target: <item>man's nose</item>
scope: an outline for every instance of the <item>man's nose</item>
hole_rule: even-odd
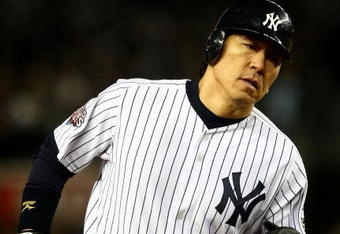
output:
[[[253,54],[252,54],[250,62],[251,69],[253,69],[260,75],[262,75],[264,71],[266,55],[265,57],[265,50],[260,50]]]

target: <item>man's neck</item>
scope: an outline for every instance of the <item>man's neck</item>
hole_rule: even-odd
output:
[[[213,113],[218,116],[223,118],[234,119],[244,118],[250,115],[254,105],[250,103],[245,103],[241,101],[234,100],[229,96],[223,92],[221,86],[215,81],[210,80],[209,78],[203,77],[199,82],[199,97],[202,103]]]

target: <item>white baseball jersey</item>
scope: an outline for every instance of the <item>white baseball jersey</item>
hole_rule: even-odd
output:
[[[199,102],[197,87],[190,80],[160,80],[131,79],[118,81],[88,102],[54,131],[56,142],[59,150],[58,159],[70,172],[77,173],[90,164],[96,156],[104,160],[99,176],[93,188],[87,209],[83,233],[170,233],[262,233],[262,223],[267,220],[281,226],[290,226],[303,233],[303,206],[306,194],[307,182],[305,170],[298,151],[290,139],[281,132],[271,121],[255,108],[247,118],[227,124],[223,124],[223,119],[214,115]]]

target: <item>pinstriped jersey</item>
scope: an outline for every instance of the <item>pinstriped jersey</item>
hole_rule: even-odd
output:
[[[271,121],[255,108],[247,118],[225,124],[218,123],[218,118],[208,111],[199,100],[196,86],[187,80],[169,80],[121,79],[89,101],[62,124],[55,129],[54,134],[59,151],[58,160],[71,172],[78,173],[98,156],[103,161],[99,176],[94,185],[87,208],[83,233],[259,233],[263,232],[262,224],[267,220],[281,226],[292,227],[303,233],[303,208],[307,187],[307,179],[302,160],[296,147]],[[208,124],[213,119],[217,124]]]

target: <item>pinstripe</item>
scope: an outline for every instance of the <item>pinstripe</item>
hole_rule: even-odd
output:
[[[277,143],[278,133],[276,133],[275,140],[275,142],[273,146],[272,155],[268,164],[268,165],[265,176],[263,180],[263,182],[264,184],[267,180],[268,173],[271,165],[272,165],[272,160],[273,160],[276,147]],[[254,185],[255,187],[255,184]]]
[[[97,216],[89,226],[87,229],[86,231],[85,229],[85,233],[87,233],[88,229],[89,231],[95,222],[96,222],[97,218]]]
[[[248,155],[248,151],[250,142],[252,138],[253,133],[256,123],[256,118],[254,118],[254,121],[252,129],[250,135],[247,145],[245,153],[245,155]],[[246,159],[246,157],[244,157],[242,162],[241,167],[239,171],[242,171],[244,163]],[[256,153],[256,150],[253,152]],[[249,173],[248,174],[249,176]],[[244,187],[245,189],[245,186]]]
[[[278,202],[276,198],[274,198],[274,200],[277,204],[279,207],[281,211],[281,226],[283,226],[283,211],[282,207],[279,202]]]
[[[175,189],[173,190],[170,204],[170,207],[172,207],[173,200],[174,198],[174,194],[176,190],[178,184],[179,176],[180,176],[183,169],[183,168],[185,161],[186,160],[184,160],[181,166],[180,171],[177,177],[175,185]],[[196,116],[194,124],[194,128],[192,129],[192,133],[190,139],[190,143],[188,147],[187,148],[184,158],[185,158],[188,153],[189,150],[192,143],[192,138],[194,134],[195,127],[196,127],[197,120],[197,116]],[[166,231],[168,226],[168,222],[170,211],[170,209],[167,215],[165,228],[165,233]],[[157,223],[158,225],[158,222]]]
[[[96,202],[92,205],[91,209],[90,207],[87,208],[90,208],[88,212],[87,213],[86,217],[85,218],[85,224],[86,222],[86,221],[90,216],[93,210],[96,206],[99,201],[99,197],[97,197]]]
[[[268,167],[267,167],[265,176],[263,180],[263,183],[265,183],[267,178],[268,172],[270,168],[270,167],[272,164],[272,160],[273,160],[276,147],[278,135],[278,133],[276,133],[275,136],[275,140],[272,151],[269,163],[268,162]],[[255,188],[256,182],[258,180],[255,180],[253,185],[253,189]],[[257,220],[256,218],[253,222],[253,225]],[[244,205],[246,205],[250,202],[248,202]],[[261,215],[258,216],[261,217]],[[268,135],[269,137],[269,132]],[[262,161],[261,164],[262,166]],[[261,168],[260,166],[259,168]]]
[[[180,140],[179,144],[178,144],[174,159],[172,162],[170,172],[169,174],[170,176],[175,162],[177,159],[178,154],[184,134],[185,128],[183,128],[183,129]],[[165,186],[165,188],[162,196],[161,203],[161,208],[163,203],[166,189],[168,186],[169,181],[170,177],[169,175],[168,177]],[[160,210],[159,210],[157,218],[156,231],[157,233],[158,227],[160,213]],[[188,118],[190,113],[190,109],[188,109],[187,118],[186,116],[185,125],[186,126],[188,122]],[[148,224],[147,227],[149,227],[151,215],[150,213]],[[169,212],[166,219],[166,224],[168,220],[168,218]],[[193,129],[192,131],[192,134],[194,133]],[[190,146],[189,144],[188,148],[188,150]],[[191,136],[190,138],[192,138],[192,135]],[[165,229],[166,231],[166,226]],[[148,228],[147,229],[148,231]]]
[[[195,158],[191,159],[194,160],[190,163],[191,165],[191,167],[189,175],[189,180],[188,178],[186,185],[185,183],[184,195],[183,194],[180,204],[179,202],[179,206],[176,213],[179,213],[183,202],[184,196],[185,195],[187,190],[190,179],[191,178],[194,166]],[[186,216],[189,210],[188,208],[187,211],[186,210],[185,215],[182,226],[182,234],[183,232],[184,224]],[[199,147],[197,147],[195,155],[197,155],[197,153],[199,149]],[[176,226],[176,222],[174,222],[174,227],[173,227],[175,231]],[[189,207],[190,209],[190,206]]]
[[[109,174],[113,176],[113,179],[109,181],[109,189],[110,187],[112,191],[115,191],[116,186],[119,186],[115,183],[116,175],[118,175],[114,172],[118,171],[118,174],[120,170],[120,166],[117,171],[116,166],[118,164],[117,159],[120,159],[120,156],[119,158],[117,152],[118,150],[116,146],[115,150],[116,154],[115,154],[116,156],[115,161],[116,159],[116,163],[113,163],[113,164],[109,173]],[[124,95],[120,106],[119,117],[121,120],[122,110],[122,109],[125,103],[125,99],[129,90],[125,89]],[[113,222],[108,222],[109,215],[106,215],[106,218],[104,232],[106,231],[106,228],[109,224],[110,226],[110,233],[112,233]],[[112,202],[112,198],[110,198],[108,202],[109,202],[108,211],[108,213],[111,209]],[[121,129],[119,127],[118,130],[117,136],[119,136],[120,132]],[[115,199],[114,206],[114,210],[116,205],[116,201]],[[119,191],[116,191],[116,196],[118,192]],[[129,114],[129,116],[131,112],[131,108]],[[138,90],[139,89],[137,89],[136,94]],[[133,101],[132,104],[134,103]],[[113,217],[114,219],[114,214]]]
[[[106,198],[101,200],[101,205],[103,212],[102,210],[102,214],[100,217],[97,228],[97,233],[98,231],[99,233],[98,228],[103,226],[104,228],[104,233],[106,229],[108,224],[110,224],[110,222],[108,222],[109,216],[109,215],[111,212],[111,203],[112,201],[111,194],[114,189],[114,186],[111,185],[113,184],[115,177],[115,173],[114,173],[116,165],[114,163],[110,163],[109,161],[110,165],[108,170],[108,175],[105,179],[105,182],[104,189],[103,193]],[[103,217],[107,217],[106,218],[104,222]],[[100,224],[103,223],[103,225]],[[109,184],[108,186],[106,185]],[[109,206],[108,204],[109,202]]]
[[[246,119],[245,125],[243,129],[242,130],[242,134],[239,141],[237,148],[237,149],[233,158],[232,165],[231,163],[231,168],[233,168],[235,160],[236,160],[241,143],[242,142],[244,133],[248,123],[248,119]],[[224,221],[223,220],[225,220],[225,217],[227,213],[226,211],[225,214],[223,218],[222,222],[221,221],[218,227],[217,226],[216,233],[219,230]],[[231,203],[231,199],[229,199],[226,209],[227,211]],[[217,214],[217,211],[215,211],[215,214],[213,220],[214,220]],[[230,173],[229,171],[229,175],[230,177]],[[210,225],[211,227],[211,224]]]
[[[280,189],[280,191],[282,195],[282,197],[287,201],[285,202],[289,203],[289,210],[291,210],[291,203],[287,198],[282,189]],[[290,219],[288,216],[288,226],[290,226]]]
[[[77,160],[78,161],[86,155],[93,151],[102,145],[110,141],[111,141],[110,137],[109,139],[105,140],[102,142],[98,144],[94,147],[89,150],[81,155],[80,157],[75,159],[66,166],[68,166],[72,163],[76,165],[77,164]],[[91,162],[86,162],[83,164],[78,164],[78,168],[83,167],[80,165],[88,164]],[[112,129],[107,129],[110,130]]]
[[[204,195],[207,187],[208,182],[210,178],[210,176],[214,163],[216,155],[216,153],[219,147],[216,147],[216,148],[213,160],[212,161],[209,173],[208,174],[207,182],[204,184],[206,185],[204,189],[203,195]],[[198,207],[193,220],[195,221],[200,207],[203,200],[203,196],[202,196],[198,205]],[[219,145],[221,144],[222,140],[224,137],[225,135],[225,131],[220,138],[220,140],[218,144]],[[208,150],[211,140],[210,140],[205,153],[205,155]],[[204,155],[204,161],[203,159],[202,165],[203,165],[204,162],[206,157]],[[191,227],[191,233],[193,229],[193,224]],[[202,167],[201,168],[200,173],[199,175],[201,176]],[[192,201],[192,199],[190,204],[191,206]],[[197,187],[196,185],[195,189],[195,191]],[[212,134],[214,135],[216,132]],[[210,137],[213,138],[213,137],[214,136]],[[216,130],[217,132],[217,129]]]
[[[122,95],[116,95],[118,96],[111,97],[107,99],[102,100],[104,101],[98,102],[97,107],[108,102],[116,99],[120,97]]]
[[[131,220],[130,218],[129,232],[127,233],[131,233],[131,228],[132,220],[135,208],[135,206],[139,188],[141,175],[144,167],[146,156],[150,147],[151,141],[152,141],[152,137],[151,137],[148,144],[144,157],[139,176],[136,178],[138,178],[138,182],[136,190],[136,194],[132,211]],[[159,110],[156,121],[154,124],[154,127],[151,135],[154,136],[154,132],[164,105],[164,103],[167,97],[168,93],[169,90],[167,90],[166,94],[162,102],[161,108]],[[159,89],[158,89],[154,99],[153,98],[153,103],[150,109],[149,115],[148,115],[147,119],[148,119],[154,105]],[[147,123],[143,129],[143,133],[137,149],[137,153],[138,152],[143,138]],[[131,179],[134,177],[132,176],[131,175],[128,192],[127,194],[129,195],[130,193]],[[123,228],[125,225],[126,215],[126,211],[124,214],[124,223]],[[136,156],[133,165],[133,167],[134,168],[136,158]],[[136,170],[132,169],[132,173]],[[128,198],[128,196],[126,200],[127,202]]]
[[[264,161],[265,155],[265,154],[267,151],[268,142],[271,129],[269,129],[267,135],[266,141],[264,149],[261,160],[260,164],[258,168],[258,170],[256,174],[256,175],[252,189],[252,191],[255,187],[256,181],[260,180],[259,179],[259,174],[261,170],[263,161]],[[275,148],[275,145],[274,146]],[[247,203],[246,204],[247,206]]]
[[[136,162],[137,155],[136,155],[132,158],[134,158],[132,167],[130,180],[128,184],[129,184],[128,189],[126,200],[125,204],[126,203],[127,205],[129,195],[130,193],[131,183],[131,179],[132,181],[135,166],[135,162]],[[148,114],[147,119],[149,119],[150,115],[152,110],[157,96],[159,91],[159,88],[158,88],[154,98]],[[141,138],[140,138],[136,153],[138,153],[145,131],[147,124],[145,124],[143,130]],[[127,211],[126,207],[124,211],[123,226],[123,234],[124,232],[126,216],[126,209]],[[149,145],[148,143],[147,151],[148,151],[150,144]],[[152,141],[150,139],[149,143]],[[132,142],[131,143],[132,145]]]
[[[164,135],[165,129],[169,120],[170,114],[172,111],[178,92],[178,88],[173,99],[172,104],[168,112],[167,118],[164,125],[157,149],[154,157],[153,160],[151,168],[153,169],[154,167],[155,160],[158,154],[157,153],[158,151]],[[137,232],[139,233],[140,231],[140,227],[142,215],[143,207],[144,209],[145,200],[149,186],[150,179],[151,175],[151,173],[150,171],[148,178],[146,188],[144,193],[144,197],[142,206],[141,211],[139,215],[138,230]],[[176,128],[179,116],[178,114],[177,117],[174,129],[172,132],[170,140],[166,150],[165,154],[166,156],[170,145],[171,140],[174,133],[175,128]],[[157,188],[160,176],[158,176],[157,185],[156,183],[155,193]],[[164,158],[160,172],[161,172],[164,165],[165,157]],[[183,99],[180,110],[182,109],[184,99]],[[130,221],[130,226],[132,225],[132,221]],[[136,199],[135,198],[134,205],[135,206]],[[141,174],[140,173],[139,179],[141,178]],[[134,214],[134,210],[132,213]]]
[[[261,123],[261,125],[259,135],[257,138],[256,148],[255,149],[254,154],[252,158],[252,161],[250,167],[251,169],[250,168],[248,175],[247,173],[247,178],[246,178],[244,187],[243,187],[242,192],[243,194],[245,187],[246,189],[246,185],[250,175],[251,173],[252,175],[251,170],[253,168],[253,164],[255,159],[256,153],[258,152],[257,148],[258,150],[258,146],[261,136],[263,123]],[[268,139],[269,138],[267,138],[266,143]],[[251,189],[254,189],[254,185],[253,188]],[[257,181],[256,179],[255,181]],[[255,123],[254,124],[255,126]]]
[[[68,124],[70,125],[64,126],[65,129],[66,127],[68,128],[61,132],[58,131],[58,132],[55,131],[56,136],[55,137],[56,141],[59,142],[64,139],[64,142],[60,145],[64,145],[65,140],[64,135],[65,137],[65,134],[69,133],[69,130],[72,129],[72,125]]]
[[[117,92],[119,90],[123,90],[121,89],[127,90],[132,87],[128,86],[120,86],[120,84],[118,84],[118,86],[114,88],[106,90],[99,94],[99,98],[100,97],[104,95],[108,95],[108,94]]]
[[[272,216],[272,222],[275,223],[275,215],[271,208],[269,208],[269,210],[272,214],[271,218]]]
[[[218,177],[219,178],[224,164],[227,157],[227,155],[229,148],[230,145],[233,140],[234,136],[234,134],[239,127],[240,123],[239,123],[233,132],[226,151],[225,156],[223,160],[222,165],[220,168],[219,172]],[[203,220],[202,225],[201,223],[200,233],[202,233],[203,225],[210,207],[211,207],[212,199],[212,197],[209,204],[209,205],[207,209],[204,217]],[[209,225],[209,232],[210,234],[212,224],[216,216],[217,212],[216,211]],[[219,181],[216,181],[213,194],[215,194],[216,189]],[[229,171],[228,174],[229,176],[233,167],[231,166]],[[242,138],[241,136],[240,140],[240,142]],[[233,161],[232,165],[233,165],[234,161]],[[209,172],[209,176],[210,178],[210,174]],[[219,228],[217,228],[216,233],[218,229]]]
[[[222,165],[223,165],[231,143],[233,139],[235,133],[238,128],[239,124],[237,124],[237,126],[232,133],[231,138],[229,141],[228,145],[226,149],[225,155],[223,159]],[[209,208],[208,208],[205,213],[203,220],[205,220],[208,212]],[[215,184],[214,190],[212,194],[215,194],[216,189],[217,185],[217,180],[216,182],[216,186]],[[218,174],[218,177],[220,177],[221,172],[222,168],[223,167],[221,167]],[[207,186],[208,183],[206,183],[203,194],[205,194],[205,193]],[[201,225],[200,234],[202,231],[203,225],[203,221],[202,223],[202,227]],[[209,173],[208,178],[208,182],[210,179],[210,177],[211,173]],[[212,199],[211,199],[208,207],[212,206],[211,205]],[[228,128],[227,129],[228,131]],[[212,170],[212,167],[211,168]]]
[[[139,119],[142,109],[142,107],[145,101],[147,94],[149,90],[149,86],[143,98],[143,100],[141,106],[140,105],[138,116],[133,129],[134,129],[133,133],[132,134],[132,138],[130,139],[133,139],[135,134],[137,124],[138,124]],[[123,177],[123,180],[121,192],[121,198],[122,198],[124,190],[125,178],[127,162],[128,158],[125,161]],[[117,232],[119,233],[119,229],[120,227],[119,222],[120,224],[120,220],[121,214],[120,216],[121,207],[121,203],[122,199],[120,199],[118,211],[119,211],[118,218],[118,228]],[[130,144],[126,155],[129,155],[129,152],[131,148],[131,142]],[[137,94],[137,91],[136,92]],[[130,113],[131,115],[131,112]]]
[[[190,202],[187,210],[184,217],[182,227],[182,233],[184,233],[184,226],[187,216],[189,210],[192,204],[194,196],[196,193],[197,187],[200,180],[200,178],[204,162],[206,158],[206,155],[210,145],[211,141],[212,140],[210,140],[207,145],[204,154],[202,163],[200,165],[199,173],[196,185],[194,190],[193,195]],[[195,165],[194,163],[195,161],[196,160],[194,157],[194,162],[193,161],[191,169],[190,171],[189,178],[186,184],[185,191],[184,193],[186,194],[188,184],[192,175],[193,169]],[[179,208],[177,212],[177,214],[180,210],[181,205],[182,207],[182,201],[183,203],[184,195],[181,200]],[[197,147],[196,154],[195,154],[196,156],[199,149],[199,147]],[[216,153],[215,151],[214,157],[216,157]],[[213,133],[211,139],[214,135],[214,133]],[[217,130],[216,128],[215,132],[215,134]],[[221,139],[222,141],[222,137],[223,137],[222,135]],[[216,150],[217,152],[217,147]],[[175,230],[175,227],[174,228]]]
[[[156,189],[155,189],[151,205],[151,211],[148,220],[147,227],[147,231],[148,229],[153,209],[152,209],[154,202],[156,191]],[[180,115],[178,114],[176,121],[175,127],[173,131],[167,148],[166,153],[167,154],[171,142],[177,125],[178,121]],[[172,171],[173,166],[176,159],[179,147],[178,145],[177,150],[174,159],[172,162],[171,168],[170,171]],[[184,126],[188,125],[187,124],[190,109],[188,109],[188,111]],[[182,101],[181,106],[179,113],[181,114],[184,101],[185,96],[184,96]],[[162,206],[162,205],[165,193],[163,193],[161,201],[161,208]],[[167,179],[165,186],[166,188],[167,186],[169,181],[170,175]],[[184,129],[185,129],[184,127],[180,138],[181,139],[182,139],[184,134]],[[160,178],[159,176],[156,184],[156,188],[158,187],[159,179]],[[165,156],[164,158],[161,169],[163,168],[165,160]],[[157,221],[156,230],[157,231],[158,229],[158,223]],[[158,215],[158,221],[159,219],[159,213]],[[181,143],[181,140],[180,141]],[[171,175],[171,172],[170,173]],[[151,173],[150,174],[151,176]],[[144,206],[144,203],[143,204]]]
[[[92,116],[89,120],[89,122],[96,118],[96,117],[101,116],[99,115],[109,110],[111,110],[118,107],[119,106],[112,106],[114,107],[110,107],[99,112],[100,113],[96,113],[96,115]]]
[[[92,138],[86,142],[77,147],[71,151],[66,155],[63,157],[66,157],[72,153],[78,150],[82,147],[86,145],[90,142],[94,140],[97,137],[110,130],[112,130],[113,127],[111,127],[109,128],[104,130],[96,135]],[[69,162],[66,166],[67,167],[71,164],[80,159],[90,152],[98,147],[100,145],[96,145],[95,147],[84,153],[78,157]],[[105,140],[100,144],[102,144],[112,139],[110,139],[110,138]],[[61,160],[63,159],[62,157]]]
[[[250,141],[251,141],[253,133],[256,123],[256,117],[254,117],[254,121],[253,125],[249,139],[246,150],[245,155],[248,155],[247,154],[248,150]],[[261,125],[260,132],[258,137],[256,138],[258,139],[256,144],[256,148],[252,157],[252,162],[251,164],[252,166],[255,158],[255,155],[257,151],[257,148],[261,133],[262,127],[262,123]],[[250,169],[249,172],[245,181],[244,185],[242,189],[242,193],[243,193],[245,188],[246,188],[247,182],[248,179],[250,174]],[[238,171],[242,171],[243,166],[246,158],[246,156],[245,157],[243,159],[240,170]],[[227,232],[229,231],[230,227],[230,225],[227,230]],[[253,166],[249,167],[252,168],[252,167]]]
[[[283,154],[285,147],[286,140],[285,139],[283,144],[281,153],[279,162],[278,162],[274,176],[276,179],[276,176],[278,172],[279,167],[281,163],[282,157],[283,159]],[[286,170],[288,166],[288,164],[287,164],[283,173],[282,174],[280,181],[280,184],[282,180],[285,175],[285,173],[284,173]],[[273,181],[270,185],[269,190],[270,190],[273,185]],[[278,193],[278,189],[275,193],[276,194]],[[290,153],[290,158],[291,156],[292,150]],[[269,167],[267,171],[268,173],[269,169]],[[263,181],[266,181],[266,177],[265,180]]]
[[[104,189],[103,193],[105,194],[105,191],[108,191],[109,189],[110,188],[105,185],[107,184],[109,180],[105,179],[108,177],[109,177],[110,174],[106,174],[106,173],[102,175],[102,179],[103,183],[105,182],[104,186],[102,186]],[[105,201],[104,199],[100,199],[98,206],[98,208],[99,210],[102,205],[103,201]],[[98,214],[94,214],[96,218],[98,218]],[[101,216],[98,222],[99,224],[101,220],[101,219]],[[88,217],[92,214],[90,213],[89,213]],[[97,227],[97,233],[98,231],[98,225]]]
[[[196,194],[196,191],[199,183],[197,183],[201,180],[201,176],[203,165],[204,164],[206,159],[206,155],[213,137],[215,136],[213,135],[217,132],[217,128],[214,133],[212,135],[210,141],[209,141],[204,154],[202,163],[201,164],[199,174],[195,188],[192,198],[189,205],[188,210],[189,210],[193,202],[194,195]],[[183,233],[183,229],[185,221],[187,217],[188,212],[186,212],[183,222],[182,231]],[[215,160],[217,148],[216,149],[212,162],[211,166],[213,164]],[[219,144],[220,144],[223,138],[224,134],[220,137],[220,141]],[[198,210],[200,205],[202,201],[202,197],[201,197],[199,205],[197,210]],[[191,228],[191,232],[192,232],[193,226],[192,224]],[[195,221],[197,213],[197,211],[196,214],[194,218]],[[210,167],[210,171],[212,170],[212,166]]]
[[[302,170],[300,166],[300,165],[295,162],[295,164],[297,167],[302,176],[306,181],[307,179],[304,172]]]
[[[132,109],[134,105],[135,99],[140,87],[139,86],[137,87],[132,100],[128,116],[127,121],[127,126],[129,123]],[[126,88],[126,90],[123,101],[121,107],[122,108],[124,104],[125,98],[127,94],[128,90]],[[114,222],[115,214],[117,210],[117,209],[114,208],[113,211],[114,212],[112,224]],[[116,204],[118,191],[117,189],[115,200],[115,203],[114,207],[116,207]],[[121,164],[119,164],[118,170],[119,168],[118,175],[118,182],[119,180],[119,174],[121,166]],[[124,138],[125,140],[126,129],[125,130],[123,136],[123,140],[125,143]],[[103,216],[103,212],[102,215],[100,219],[99,224],[101,223],[101,220]],[[106,202],[108,195],[108,194],[107,193],[105,200]],[[105,223],[105,228],[107,225],[107,219]],[[109,185],[110,184],[114,182],[115,181],[110,181]],[[110,206],[108,207],[111,207],[111,198],[110,201]],[[122,109],[121,108],[121,110],[120,113],[122,113]],[[121,155],[121,151],[120,154],[118,155]],[[119,185],[118,183],[117,188]],[[121,163],[121,162],[122,161],[118,162]],[[120,118],[121,120],[121,115]]]
[[[280,160],[277,166],[276,171],[274,176],[275,176],[276,179],[276,175],[282,158],[283,157],[283,153],[286,140],[284,140],[284,144],[282,148],[282,152],[280,158]],[[286,170],[287,170],[289,164],[288,163],[285,167],[285,168],[280,178],[279,183],[280,185],[282,182],[282,181],[286,174]],[[253,224],[264,214],[264,210],[259,216],[258,214],[258,217],[254,219]],[[291,147],[291,149],[289,158],[288,162],[291,159],[293,147]],[[276,195],[278,192],[280,188],[278,188],[275,192],[274,194]],[[267,190],[270,190],[273,184],[274,183],[271,183],[269,189]],[[276,198],[274,196],[271,200],[270,205],[273,201],[272,200]]]
[[[304,188],[303,187],[299,182],[293,170],[292,172],[293,176],[297,184],[298,184],[300,188]]]
[[[137,197],[138,191],[140,180],[141,175],[144,167],[145,159],[149,149],[151,141],[152,141],[152,137],[151,137],[149,141],[149,143],[146,150],[142,166],[142,170],[141,170],[139,175],[138,178],[138,183],[136,191],[137,195],[136,193],[135,199],[133,205],[134,203],[132,210],[132,214],[131,216],[129,233],[131,233],[131,228],[132,220],[133,216]],[[155,129],[159,119],[159,117],[162,111],[165,100],[167,98],[169,90],[167,90],[165,97],[163,100],[160,110],[159,110],[156,122],[154,125],[151,136],[155,136],[154,135]],[[139,150],[139,146],[140,146],[139,144],[138,148]],[[155,97],[154,101],[156,99]],[[151,114],[151,109],[150,112]],[[160,140],[159,143],[161,142]],[[130,183],[131,185],[131,182]],[[128,193],[129,195],[129,192]]]
[[[62,146],[66,144],[65,143],[72,134],[74,130],[72,129],[72,125],[70,124],[67,126],[68,128],[64,130],[64,132],[61,137],[62,140],[63,138],[63,143],[61,144]],[[67,137],[63,137],[66,135],[67,135]]]
[[[302,217],[300,214],[300,213],[302,210],[302,202],[301,204],[300,202],[299,207],[297,210],[298,214],[297,215],[298,217]],[[299,223],[301,222],[301,219],[298,219],[299,226],[303,224]],[[303,196],[303,194],[302,194],[299,196],[300,200]]]
[[[254,182],[252,187],[252,191],[255,188],[256,182],[257,181],[259,180],[259,174],[261,170],[262,166],[265,156],[265,154],[267,151],[268,142],[271,129],[270,127],[269,130],[268,130],[266,139],[264,148],[263,153],[261,159],[260,166],[259,164],[258,168]],[[248,203],[247,201],[245,204],[246,208],[248,204]],[[275,144],[274,147],[275,149]],[[261,126],[262,128],[262,125]]]
[[[292,213],[293,219],[294,228],[296,228],[295,217],[295,213],[294,212]],[[288,184],[289,184],[289,183],[288,182]],[[294,193],[294,195],[295,195],[295,194]]]
[[[76,135],[71,139],[73,140],[70,140],[69,144],[73,143],[75,141],[80,138],[84,137],[85,135],[89,133],[93,130],[99,127],[100,124],[101,126],[101,124],[106,122],[107,121],[117,117],[116,114],[115,116],[111,116],[103,120],[97,124],[96,124],[91,128],[89,130],[85,131],[81,134],[80,135]],[[113,125],[113,129],[115,126],[116,125]]]

